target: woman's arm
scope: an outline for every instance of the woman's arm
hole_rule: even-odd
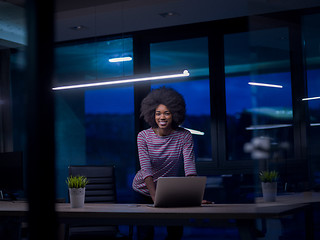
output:
[[[153,182],[153,173],[150,158],[148,149],[147,145],[147,141],[145,135],[145,134],[143,131],[139,133],[137,138],[138,152],[140,165],[141,171],[142,176],[146,183],[151,180],[146,180],[149,176],[152,180],[152,184]],[[149,188],[147,184],[148,190]]]
[[[183,149],[184,167],[185,175],[188,176],[197,176],[196,166],[195,161],[194,146],[192,136],[190,132],[186,130],[186,133],[183,144]]]
[[[149,191],[151,197],[154,202],[155,199],[155,195],[156,189],[155,184],[153,180],[153,177],[151,176],[149,176],[144,179],[146,180],[144,180]]]

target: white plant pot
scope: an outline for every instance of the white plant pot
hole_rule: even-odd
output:
[[[262,192],[264,201],[267,202],[274,202],[276,201],[277,189],[277,182],[262,182],[261,184],[262,188]]]
[[[85,195],[85,188],[69,188],[69,192],[71,207],[74,208],[80,208],[84,207]]]

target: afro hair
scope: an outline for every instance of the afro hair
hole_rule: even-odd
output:
[[[146,122],[152,127],[154,128],[158,127],[155,121],[155,111],[157,107],[161,104],[165,105],[168,108],[172,115],[172,128],[174,129],[178,128],[180,124],[182,124],[185,118],[186,110],[186,106],[185,101],[182,95],[173,89],[171,88],[162,87],[157,89],[152,90],[142,101],[141,106],[141,113],[140,117],[143,117]]]

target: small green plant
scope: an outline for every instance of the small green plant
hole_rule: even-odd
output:
[[[88,183],[88,181],[86,177],[82,176],[71,176],[67,178],[66,182],[69,188],[84,188]]]
[[[276,182],[278,180],[279,176],[278,172],[274,170],[272,171],[264,171],[260,172],[260,173],[259,177],[261,182]]]

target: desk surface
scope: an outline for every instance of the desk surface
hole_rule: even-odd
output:
[[[261,218],[280,218],[301,211],[309,211],[310,204],[316,203],[320,203],[320,194],[305,193],[292,195],[278,196],[276,202],[266,203],[261,199],[257,199],[257,203],[247,204],[214,204],[204,205],[200,207],[178,208],[157,208],[151,207],[145,204],[85,204],[84,208],[71,208],[70,203],[56,203],[56,210],[58,220],[62,223],[108,224],[123,225],[172,225],[213,226],[218,222],[226,222],[222,220],[236,219],[241,239],[254,239],[253,234],[252,219]],[[14,202],[0,201],[0,218],[5,218],[10,217],[22,220],[26,217],[28,210],[28,206],[27,202]],[[310,224],[306,222],[306,229]],[[309,236],[305,239],[314,239]]]
[[[283,204],[294,204],[298,203],[309,204],[314,204],[312,203],[319,204],[320,202],[320,193],[318,192],[303,192],[299,193],[290,193],[283,195],[278,195],[276,198],[276,203]],[[262,203],[264,202],[263,198],[257,198],[256,201],[257,204]]]
[[[214,204],[204,205],[200,207],[164,208],[157,208],[151,207],[145,204],[85,204],[84,208],[71,208],[69,203],[60,203],[56,204],[56,211],[59,219],[63,222],[69,219],[81,219],[81,218],[101,220],[102,219],[105,221],[109,220],[126,223],[130,223],[134,220],[135,223],[144,222],[154,219],[162,220],[167,219],[173,220],[208,219],[244,219],[267,218],[275,218],[290,214],[300,209],[303,209],[306,205],[301,203],[287,204],[283,202],[274,202],[272,203],[242,204]],[[28,206],[26,202],[8,202],[0,202],[0,216],[23,217],[27,215]]]
[[[140,219],[143,221],[156,218],[160,220],[167,219],[185,220],[188,219],[244,219],[267,218],[276,218],[290,214],[303,208],[308,204],[313,203],[320,203],[320,193],[309,192],[305,193],[293,194],[291,195],[277,196],[277,202],[264,203],[262,199],[258,198],[257,203],[247,204],[210,204],[199,207],[163,208],[157,208],[151,207],[145,204],[90,204],[86,203],[84,208],[71,208],[69,203],[56,203],[56,211],[59,219],[63,221],[67,219],[85,218],[100,219],[109,219],[123,221],[126,219],[127,221]],[[22,217],[26,216],[28,209],[28,204],[25,202],[0,201],[0,216]]]

